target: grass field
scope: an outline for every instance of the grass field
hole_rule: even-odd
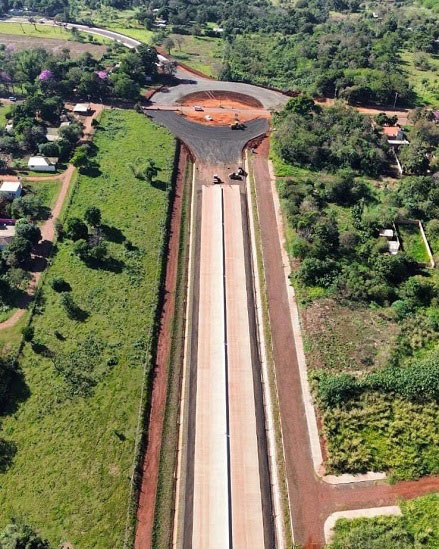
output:
[[[172,56],[179,61],[209,76],[218,77],[222,68],[223,50],[223,41],[219,38],[203,36],[171,35],[176,45],[171,52]]]
[[[61,184],[60,180],[52,179],[37,181],[27,181],[24,178],[23,184],[25,193],[27,194],[31,193],[36,195],[40,200],[43,207],[50,208],[53,206],[60,190]]]
[[[402,242],[403,249],[407,254],[420,263],[429,263],[429,257],[419,229],[417,225],[405,224],[398,224],[398,229]]]
[[[12,516],[22,515],[56,546],[63,542],[70,542],[78,549],[118,547],[123,546],[137,425],[142,388],[149,365],[149,346],[156,309],[161,268],[161,257],[168,200],[164,183],[170,180],[175,148],[174,138],[141,115],[127,111],[105,111],[95,137],[99,170],[91,176],[80,175],[67,216],[82,216],[87,206],[96,205],[101,209],[111,257],[97,268],[88,267],[72,253],[73,244],[69,241],[62,242],[45,279],[41,301],[33,320],[36,345],[26,345],[20,361],[28,394],[14,414],[3,418],[1,437],[15,445],[17,450],[11,466],[0,477],[0,525],[6,524]],[[70,285],[72,298],[82,310],[82,320],[71,320],[60,306],[60,296],[51,288],[50,281],[55,277],[63,277]],[[153,185],[135,179],[127,166],[138,158],[153,158],[162,169],[157,183]],[[55,370],[54,363],[63,359],[66,365],[79,358],[84,366],[71,377],[66,370]],[[88,377],[89,396],[75,384],[75,375]],[[133,245],[124,245],[125,240]]]
[[[364,546],[370,549],[381,549],[385,547],[397,547],[401,549],[420,547],[439,548],[439,495],[431,494],[411,501],[401,502],[402,516],[398,517],[379,517],[371,519],[362,518],[351,520],[341,519],[337,521],[335,528],[335,536],[331,545],[332,549],[356,549]]]
[[[60,27],[36,24],[36,25],[24,23],[23,24],[17,23],[10,23],[0,22],[0,33],[23,36],[42,38],[50,38],[62,40],[74,40],[73,36],[71,32]],[[112,41],[96,35],[93,35],[94,42],[101,44],[108,44]],[[83,41],[87,41],[89,34],[82,32],[78,33],[83,39]]]
[[[439,81],[438,76],[439,60],[436,56],[428,55],[429,61],[431,68],[427,70],[419,70],[414,63],[414,53],[405,50],[401,55],[404,69],[407,73],[411,83],[419,99],[419,103],[431,105],[435,107],[439,107]]]
[[[6,124],[6,115],[9,111],[10,110],[10,106],[8,105],[1,105],[0,108],[0,128],[4,128],[4,127]]]

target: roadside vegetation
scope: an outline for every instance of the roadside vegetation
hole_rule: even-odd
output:
[[[27,521],[55,546],[67,541],[78,547],[117,547],[123,545],[128,504],[133,496],[131,482],[133,455],[137,450],[139,410],[143,385],[147,382],[162,265],[162,254],[175,146],[174,138],[141,115],[128,111],[105,111],[95,137],[95,165],[79,175],[65,220],[57,226],[59,235],[56,254],[44,280],[30,327],[23,332],[26,342],[2,409],[2,488],[0,496],[0,525],[6,525],[14,516],[26,516]],[[159,171],[150,183],[133,175],[127,166],[134,156],[146,155],[154,158]]]
[[[110,44],[110,40],[100,36],[90,34],[76,30],[68,30],[62,27],[38,24],[18,23],[12,23],[0,22],[0,33],[20,36],[40,38],[51,38],[60,40],[86,42],[98,44]]]
[[[439,472],[438,434],[439,364],[436,358],[439,341],[439,327],[436,308],[439,301],[439,279],[436,270],[427,269],[428,255],[417,224],[406,224],[406,220],[421,220],[428,235],[436,235],[439,210],[438,180],[430,176],[412,176],[397,180],[382,177],[390,169],[387,145],[369,119],[346,107],[336,106],[320,110],[306,97],[290,99],[284,111],[275,117],[276,129],[273,146],[276,172],[289,173],[277,182],[289,227],[289,251],[295,266],[294,281],[302,308],[301,313],[312,386],[323,420],[323,431],[328,451],[327,470],[334,473],[355,473],[370,470],[387,470],[396,478],[414,478]],[[395,242],[398,235],[402,247],[394,255],[390,254],[389,242]],[[436,128],[422,117],[422,127],[432,131]],[[413,137],[422,130],[418,121],[412,133]],[[392,236],[379,236],[387,228]]]
[[[334,549],[356,549],[360,547],[368,547],[368,549],[381,549],[385,547],[397,547],[403,549],[422,547],[434,548],[439,546],[439,495],[434,494],[401,503],[402,516],[386,517],[377,517],[372,519],[362,518],[352,520],[342,519],[338,520],[335,527],[335,534],[330,547]]]

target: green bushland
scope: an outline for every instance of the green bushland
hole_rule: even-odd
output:
[[[172,534],[175,488],[175,481],[174,474],[177,462],[177,449],[179,433],[179,424],[180,396],[182,369],[184,351],[185,307],[187,296],[187,278],[189,243],[190,205],[191,205],[193,164],[188,160],[186,171],[182,206],[181,227],[178,264],[177,285],[175,297],[175,312],[172,327],[172,342],[168,376],[168,390],[163,428],[156,505],[154,517],[154,537],[153,544],[155,548],[168,548]]]
[[[385,547],[396,547],[403,549],[422,547],[434,548],[439,547],[439,497],[436,493],[401,503],[402,516],[366,518],[360,518],[351,520],[345,519],[339,519],[336,524],[334,532],[334,537],[330,547],[334,549],[357,549],[362,546],[371,549],[381,549]]]
[[[98,206],[102,214],[101,230],[108,247],[108,258],[88,264],[73,254],[74,243],[67,239],[58,242],[56,255],[46,274],[32,323],[35,333],[33,342],[26,344],[18,362],[24,379],[17,411],[3,418],[1,437],[17,447],[9,468],[1,475],[0,522],[6,525],[12,516],[25,515],[33,526],[54,545],[67,541],[78,547],[121,547],[124,539],[128,504],[131,498],[131,478],[142,392],[150,370],[151,344],[156,317],[159,288],[163,266],[162,255],[168,209],[167,183],[171,180],[176,140],[164,130],[154,125],[143,116],[130,111],[112,110],[104,112],[94,142],[97,148],[94,168],[78,177],[66,219],[83,217],[88,206]],[[159,180],[151,184],[135,179],[128,167],[129,161],[142,155],[153,158],[161,170]],[[71,287],[71,291],[60,294],[52,288],[51,280],[62,277]],[[76,318],[71,318],[61,305],[70,299],[75,306]]]

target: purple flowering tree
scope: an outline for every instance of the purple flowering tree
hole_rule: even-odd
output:
[[[106,81],[108,78],[108,73],[104,70],[98,70],[100,71],[96,71],[96,74],[101,80]]]
[[[40,73],[39,77],[38,77],[41,82],[45,82],[49,81],[53,79],[53,73],[49,69],[45,69]]]

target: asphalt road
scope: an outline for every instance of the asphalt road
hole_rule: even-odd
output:
[[[228,127],[211,127],[191,122],[185,119],[180,115],[171,111],[147,111],[147,115],[157,123],[165,126],[188,146],[198,160],[210,164],[219,164],[239,161],[243,149],[248,141],[268,131],[268,122],[264,119],[258,119],[248,122],[244,130],[232,130]]]

